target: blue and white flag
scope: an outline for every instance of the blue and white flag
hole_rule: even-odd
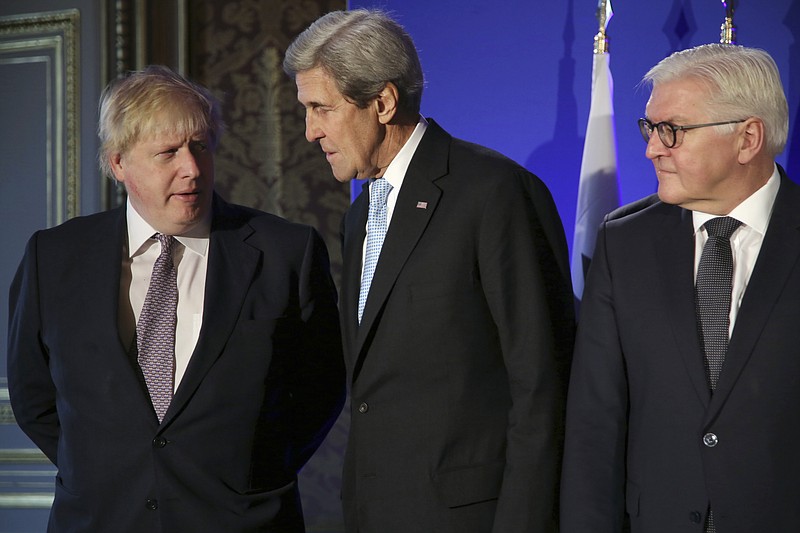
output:
[[[571,264],[573,287],[575,296],[579,301],[582,297],[585,277],[594,251],[597,230],[605,215],[619,206],[619,190],[617,177],[616,146],[613,101],[613,82],[609,66],[609,53],[594,53],[593,60],[593,77],[591,103],[582,159],[577,204]]]

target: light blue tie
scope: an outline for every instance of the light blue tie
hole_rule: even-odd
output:
[[[385,178],[373,179],[370,185],[370,201],[367,225],[367,242],[359,296],[358,311],[358,320],[360,324],[370,287],[387,229],[387,199],[392,187]]]

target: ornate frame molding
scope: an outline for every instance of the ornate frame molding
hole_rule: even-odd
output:
[[[140,69],[151,63],[165,64],[175,69],[182,74],[186,74],[188,61],[188,13],[187,0],[107,0],[103,3],[102,24],[102,35],[105,40],[101,62],[103,84],[108,83],[132,70]],[[104,178],[101,185],[103,207],[107,209],[125,204],[126,194],[123,186],[114,185],[113,179]]]
[[[43,62],[48,64],[48,100],[47,104],[48,122],[47,140],[48,148],[48,160],[47,183],[48,199],[47,226],[54,226],[80,213],[80,139],[79,50],[80,16],[78,9],[4,17],[0,17],[0,65],[30,62]]]

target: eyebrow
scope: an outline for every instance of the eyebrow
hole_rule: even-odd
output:
[[[653,121],[651,117],[645,114],[645,118],[649,120],[655,124],[662,122],[666,122],[675,125],[679,125],[682,123],[686,123],[687,119],[683,117],[679,116],[672,116],[664,120]]]

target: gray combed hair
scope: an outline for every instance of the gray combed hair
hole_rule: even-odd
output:
[[[399,94],[399,108],[404,112],[414,115],[419,114],[424,83],[423,74],[417,51],[412,39],[402,26],[380,10],[357,9],[350,11],[337,11],[329,13],[318,19],[295,39],[286,52],[283,67],[286,73],[293,78],[300,72],[319,67],[328,73],[334,80],[340,92],[362,109],[383,90],[387,83],[391,82],[397,87]]]
[[[757,117],[763,122],[765,129],[765,148],[773,157],[783,151],[788,137],[788,106],[777,65],[771,56],[763,50],[741,46],[714,43],[699,46],[674,53],[661,61],[646,73],[642,81],[652,86],[682,78],[693,78],[709,87],[710,98],[708,104],[712,120],[721,121]],[[732,131],[735,125],[718,126],[720,132]]]

